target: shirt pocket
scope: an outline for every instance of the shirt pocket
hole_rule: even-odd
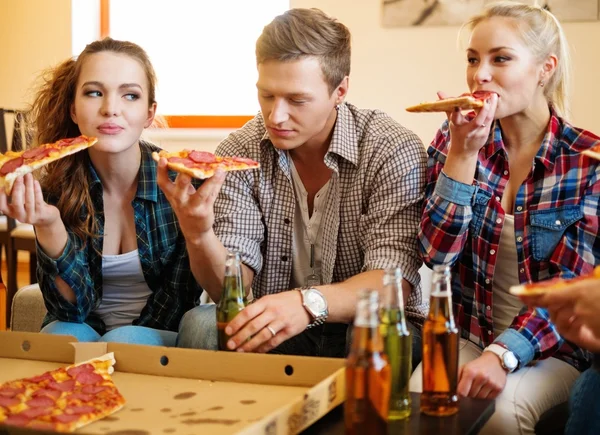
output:
[[[583,212],[579,205],[568,205],[557,208],[541,210],[536,210],[530,211],[530,221],[531,233],[532,253],[535,260],[540,261],[547,261],[552,255],[568,227],[572,225],[583,217]]]
[[[478,234],[485,219],[486,214],[489,208],[488,204],[492,196],[491,193],[484,190],[478,189],[472,204],[472,216],[470,225],[473,234]]]

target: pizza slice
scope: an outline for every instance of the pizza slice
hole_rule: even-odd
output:
[[[600,144],[598,144],[585,151],[582,151],[582,154],[587,155],[587,156],[595,159],[600,160]]]
[[[60,432],[72,432],[81,427],[114,413],[124,406],[125,400],[114,384],[110,376],[115,362],[113,353],[109,353],[99,358],[47,372],[38,376],[11,381],[0,385],[0,424]]]
[[[37,147],[21,151],[8,151],[7,153],[0,155],[0,188],[4,187],[6,193],[10,195],[15,179],[19,176],[32,172],[48,164],[92,146],[97,142],[97,138],[82,135],[78,137],[62,139],[53,143],[40,145]]]
[[[462,110],[470,110],[483,107],[485,100],[489,98],[495,92],[485,91],[477,91],[473,93],[465,93],[460,96],[447,98],[431,102],[426,102],[406,108],[407,111],[416,113],[427,112],[451,112],[457,107]]]
[[[177,172],[186,174],[192,177],[200,179],[204,179],[212,177],[218,168],[226,171],[230,171],[247,170],[259,168],[260,164],[252,159],[240,157],[220,157],[208,152],[193,150],[184,150],[177,152],[168,152],[163,150],[157,153],[153,151],[152,155],[153,159],[158,162],[162,156],[167,159],[167,167]]]
[[[592,272],[588,274],[569,279],[561,278],[559,277],[543,281],[514,286],[510,287],[509,292],[514,295],[520,296],[535,295],[540,295],[555,291],[559,291],[569,287],[576,283],[579,283],[583,281],[595,281],[600,280],[600,266],[596,266]]]

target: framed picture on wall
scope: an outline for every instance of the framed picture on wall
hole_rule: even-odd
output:
[[[478,13],[487,4],[496,0],[381,0],[383,7],[383,27],[429,26],[453,26],[462,24],[466,18]],[[600,0],[518,0],[525,3],[537,4],[551,11],[561,22],[574,21],[595,21],[599,19],[599,8]]]

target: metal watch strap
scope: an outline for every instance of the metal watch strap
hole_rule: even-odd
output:
[[[307,325],[306,329],[310,329],[314,327],[319,326],[325,323],[325,321],[328,316],[328,310],[327,312],[321,315],[315,317],[314,316],[312,321]],[[302,299],[304,308],[308,312],[311,317],[313,316],[312,312],[304,305],[304,295],[303,291],[313,288],[312,286],[304,286],[299,289]]]

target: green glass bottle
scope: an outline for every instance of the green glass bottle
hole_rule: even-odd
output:
[[[408,329],[405,316],[402,286],[402,275],[399,268],[393,268],[385,271],[383,281],[384,285],[379,315],[380,319],[380,330],[384,345],[384,351],[388,358],[391,368],[391,388],[388,419],[391,421],[405,419],[411,414],[411,400],[409,390],[409,382],[412,370],[412,337]]]
[[[243,282],[240,257],[239,253],[228,252],[225,264],[225,270],[222,294],[217,306],[216,312],[218,333],[218,342],[219,350],[229,350],[226,344],[230,337],[225,333],[225,329],[228,323],[232,320],[244,309],[247,304]]]

